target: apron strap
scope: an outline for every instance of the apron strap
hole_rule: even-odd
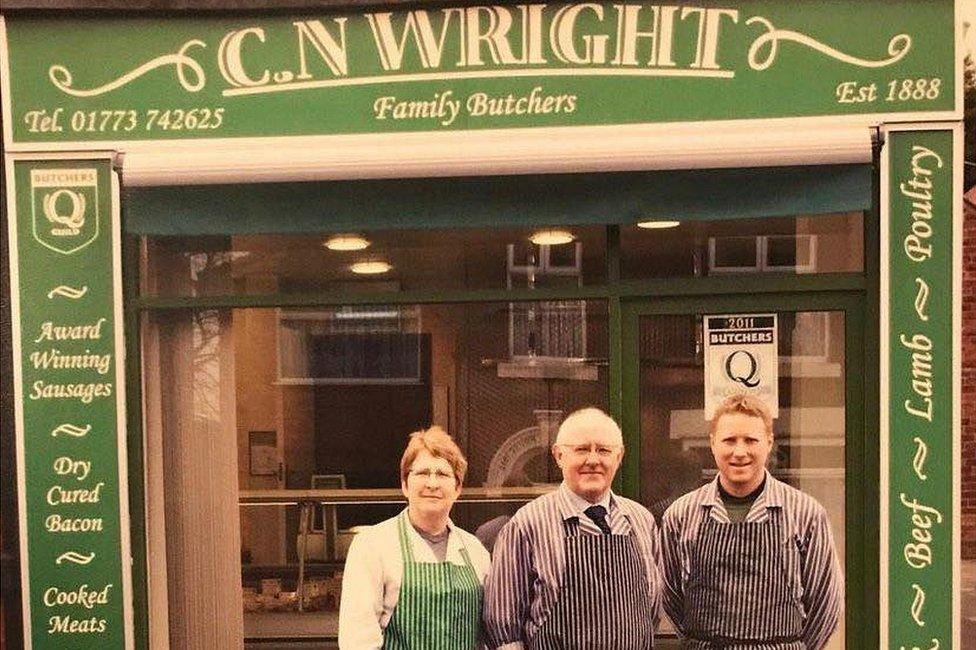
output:
[[[412,546],[406,526],[409,525],[407,511],[405,509],[401,514],[398,521],[398,525],[400,544],[404,563],[414,563],[414,558]]]
[[[459,550],[461,556],[464,561],[466,567],[477,573],[470,558],[470,556],[467,548],[462,537],[458,534],[458,540],[460,543],[461,547]],[[449,537],[448,546],[450,543],[450,532]],[[449,561],[446,558],[445,556],[445,561]]]
[[[407,512],[405,509],[401,514],[398,522],[398,526],[401,549],[404,557],[404,563],[416,563],[407,527],[409,523]],[[469,553],[464,543],[463,537],[458,537],[461,545],[460,553],[464,561],[464,565],[474,571],[473,563],[470,558]],[[449,538],[452,533],[449,529]]]
[[[563,521],[563,525],[565,536],[570,538],[579,536],[580,523],[578,516],[573,516]]]

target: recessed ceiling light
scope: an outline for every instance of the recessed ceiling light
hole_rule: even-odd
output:
[[[392,269],[392,265],[384,261],[364,261],[362,262],[357,262],[351,265],[350,269],[353,273],[367,275],[373,275],[387,273]]]
[[[355,251],[362,250],[368,247],[371,242],[362,236],[350,234],[342,234],[331,237],[325,241],[323,245],[330,250],[337,251]]]
[[[667,229],[676,227],[680,225],[680,221],[670,220],[648,220],[648,221],[637,222],[637,227],[645,229]]]
[[[566,230],[551,229],[534,232],[529,238],[531,242],[537,245],[557,245],[566,244],[572,242],[575,238],[573,234]]]

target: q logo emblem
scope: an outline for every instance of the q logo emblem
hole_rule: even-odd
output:
[[[761,383],[762,379],[760,372],[760,363],[754,354],[747,350],[741,349],[732,352],[726,358],[724,366],[726,376],[732,381],[741,384],[747,388],[755,388]]]
[[[61,227],[52,227],[51,232],[52,236],[73,236],[78,235],[85,222],[85,207],[86,201],[84,195],[71,190],[62,188],[44,195],[43,202],[43,209],[45,217],[51,222]],[[63,196],[68,197],[71,205],[71,210],[69,214],[62,215],[57,212],[58,201]]]
[[[83,249],[97,238],[99,230],[98,194],[97,173],[95,169],[67,169],[41,168],[31,170],[33,229],[34,239],[43,246],[58,253],[68,255]]]

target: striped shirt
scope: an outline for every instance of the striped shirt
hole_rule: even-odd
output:
[[[489,647],[520,648],[527,644],[552,611],[559,597],[566,568],[564,522],[576,517],[581,534],[602,535],[600,528],[581,511],[590,504],[577,496],[563,483],[558,490],[538,498],[518,510],[511,520],[501,531],[494,547],[491,569],[485,583],[484,617]],[[663,569],[658,531],[652,515],[638,503],[611,493],[607,521],[614,535],[633,535],[645,568],[651,608],[646,615],[656,624],[660,611]]]
[[[793,592],[801,605],[804,616],[802,639],[807,650],[817,650],[823,647],[836,629],[843,607],[844,588],[842,575],[825,509],[812,497],[772,477],[767,470],[765,488],[753,504],[746,517],[745,522],[761,522],[769,519],[771,509],[780,508],[785,528],[784,539],[793,542],[784,545],[784,564],[793,586]],[[729,516],[719,496],[718,477],[713,481],[675,501],[664,514],[662,522],[666,588],[664,596],[665,609],[679,630],[684,631],[682,624],[685,588],[691,572],[691,561],[705,514],[719,524],[730,524]],[[731,616],[736,612],[735,602],[727,604]],[[729,586],[726,591],[734,598],[735,589]]]

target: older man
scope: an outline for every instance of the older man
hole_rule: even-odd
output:
[[[502,530],[495,544],[492,564],[486,583],[484,618],[490,647],[517,648],[643,649],[653,647],[653,630],[659,614],[661,588],[659,543],[656,525],[650,513],[638,503],[614,494],[610,487],[624,452],[620,429],[610,417],[594,407],[573,412],[561,423],[552,452],[564,478],[560,488],[522,507]]]
[[[773,443],[772,420],[767,406],[754,396],[736,395],[728,398],[717,408],[711,424],[710,443],[719,473],[715,480],[677,500],[665,511],[663,522],[667,613],[685,637],[683,648],[759,648],[778,650],[817,650],[823,647],[837,627],[843,603],[843,584],[826,512],[815,499],[773,478],[765,467]]]

